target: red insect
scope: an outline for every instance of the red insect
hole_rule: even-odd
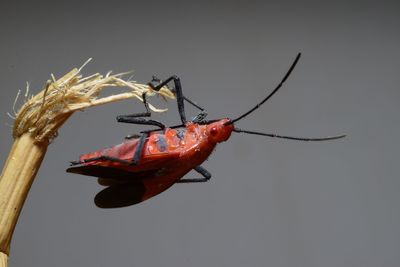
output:
[[[341,138],[345,135],[321,138],[302,138],[263,133],[243,130],[235,127],[234,123],[248,115],[258,108],[278,91],[291,73],[300,58],[299,53],[292,65],[280,83],[270,94],[254,107],[244,114],[233,120],[227,118],[209,121],[205,120],[206,114],[203,108],[183,95],[179,77],[173,76],[162,82],[154,77],[149,84],[154,90],[158,90],[173,80],[175,87],[174,91],[177,99],[179,112],[182,124],[168,127],[157,121],[140,118],[151,116],[145,96],[143,95],[144,102],[147,112],[136,114],[118,116],[117,121],[127,123],[158,126],[153,130],[143,131],[140,136],[129,137],[124,143],[94,152],[82,155],[78,162],[71,162],[72,166],[66,171],[80,174],[98,177],[99,183],[108,187],[96,195],[95,200],[96,205],[102,208],[112,208],[132,205],[143,201],[157,195],[176,183],[187,183],[206,182],[211,178],[211,174],[205,169],[201,165],[210,155],[218,143],[228,140],[232,132],[238,132],[273,137],[305,141],[323,141]],[[192,120],[187,122],[184,110],[184,100],[202,111]],[[181,178],[191,170],[196,170],[203,178],[185,179]],[[156,87],[153,82],[159,82]]]

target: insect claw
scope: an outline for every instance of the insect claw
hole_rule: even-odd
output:
[[[131,134],[133,135],[128,135],[124,138],[128,140],[131,139],[136,139],[140,137],[142,135],[138,134]]]
[[[152,79],[151,82],[156,82],[161,83],[161,79],[159,79],[156,75],[152,75]]]
[[[207,112],[203,111],[200,112],[200,113],[193,118],[192,117],[192,122],[194,123],[198,123],[204,120],[207,116],[208,115]]]
[[[163,85],[163,81],[156,76],[154,75],[153,74],[152,79],[149,83],[146,84],[148,85],[154,90],[158,91],[159,90],[164,86],[166,87],[172,91],[174,90],[170,88],[169,88],[168,83],[164,84]],[[157,85],[154,84],[157,83]]]

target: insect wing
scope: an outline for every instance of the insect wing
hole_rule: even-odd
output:
[[[140,182],[130,183],[118,184],[112,185],[104,189],[98,193],[95,197],[94,201],[97,207],[102,208],[115,208],[124,207],[136,204],[142,202],[143,196],[145,192],[145,188],[144,184]]]
[[[159,194],[167,189],[175,183],[173,181],[165,182],[151,185],[143,181],[138,181],[136,182],[122,183],[118,183],[110,186],[104,189],[97,194],[94,201],[97,207],[102,208],[117,208],[130,206],[139,203]]]
[[[175,167],[174,168],[154,170],[153,172],[147,171],[135,173],[136,176],[134,180],[125,180],[125,181],[100,177],[99,183],[105,185],[110,185],[95,196],[95,204],[101,208],[114,208],[130,206],[144,201],[157,195],[169,188],[185,174],[190,170],[183,170]]]
[[[95,205],[101,208],[115,208],[124,207],[136,204],[158,195],[170,187],[191,169],[181,168],[178,157],[167,157],[156,156],[148,158],[144,164],[145,168],[138,168],[134,166],[126,170],[127,166],[122,164],[118,165],[114,164],[111,166],[104,166],[96,164],[88,164],[69,168],[67,171],[70,172],[92,176],[99,178],[99,183],[103,185],[108,186],[97,194],[95,198]]]

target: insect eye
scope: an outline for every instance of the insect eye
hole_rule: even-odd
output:
[[[210,134],[214,136],[217,135],[218,130],[217,129],[216,127],[212,127],[210,131]]]

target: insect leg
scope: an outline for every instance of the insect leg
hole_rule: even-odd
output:
[[[165,129],[166,127],[165,125],[160,122],[153,120],[148,120],[143,118],[139,118],[133,117],[130,115],[120,115],[118,116],[117,117],[117,121],[119,122],[136,124],[145,125],[152,125],[157,126],[161,129]]]
[[[138,165],[139,163],[140,156],[141,156],[144,145],[145,142],[147,137],[148,137],[149,133],[143,133],[140,138],[134,154],[132,162],[129,164],[134,165]]]
[[[182,93],[182,89],[179,78],[175,75],[172,76],[167,79],[166,81],[162,82],[162,80],[157,77],[154,74],[152,80],[149,84],[148,82],[148,84],[151,88],[158,91],[159,90],[169,82],[169,81],[174,80],[174,83],[175,87],[172,91],[176,92],[176,90],[180,90]],[[184,100],[185,100],[192,105],[197,108],[201,111],[205,111],[205,109],[197,104],[196,102],[191,100],[182,94]],[[159,85],[155,86],[152,82],[156,82],[160,83]],[[176,83],[176,78],[179,81],[177,82]],[[161,87],[160,84],[163,84]]]
[[[139,163],[139,159],[145,142],[147,137],[148,137],[148,133],[143,133],[140,137],[139,141],[134,154],[133,159],[132,161],[124,160],[117,158],[103,155],[103,156],[96,157],[85,159],[82,161],[71,161],[71,165],[75,165],[96,161],[109,161],[116,162],[133,165],[137,165]]]
[[[185,100],[189,103],[203,112],[205,108],[203,108],[193,101],[187,98],[183,95],[181,83],[179,77],[175,75],[173,75],[157,85],[155,85],[151,82],[147,83],[152,89],[157,91],[161,89],[163,86],[167,85],[170,81],[174,80],[174,86],[175,86],[174,90],[176,94],[178,109],[182,123],[184,124],[187,122],[186,115],[184,109],[184,102]],[[158,79],[153,76],[153,80],[155,81],[159,81],[159,79]]]
[[[204,168],[200,166],[198,166],[193,169],[203,176],[203,178],[198,178],[182,179],[177,182],[178,183],[193,183],[206,182],[210,179],[212,175]]]
[[[116,118],[123,116],[124,117],[136,118],[137,117],[150,117],[151,115],[151,114],[148,103],[146,97],[146,93],[145,91],[142,95],[143,103],[145,107],[146,111],[146,112],[137,113],[126,115],[121,115]]]
[[[158,121],[153,120],[149,120],[142,118],[137,118],[140,117],[150,117],[151,113],[146,98],[146,93],[143,93],[142,95],[144,106],[145,104],[146,112],[126,115],[121,115],[117,116],[117,121],[120,122],[136,124],[147,125],[152,125],[157,126],[162,130],[163,130],[167,127],[165,125]],[[140,135],[134,134],[133,135],[129,135],[124,138],[126,139],[140,138]]]
[[[148,103],[146,97],[146,93],[145,91],[142,95],[143,103],[145,107],[146,111],[146,112],[132,114],[128,115],[124,115],[124,116],[137,117],[150,117],[151,115],[151,114]]]
[[[161,129],[165,129],[165,125],[160,122],[153,120],[149,120],[142,118],[137,118],[140,117],[150,117],[151,113],[146,99],[146,93],[143,93],[142,95],[144,106],[145,104],[146,112],[126,115],[121,115],[117,116],[117,121],[119,122],[136,124],[147,125],[152,125],[157,126]]]
[[[98,156],[100,157],[96,157],[85,159],[82,161],[71,161],[71,166],[76,165],[77,165],[94,161],[109,161],[121,163],[127,164],[131,164],[131,161],[123,160],[118,158],[107,156]]]

